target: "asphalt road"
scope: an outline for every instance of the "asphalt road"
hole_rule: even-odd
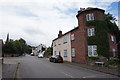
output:
[[[21,78],[116,78],[117,76],[112,75],[99,72],[91,70],[84,68],[69,64],[70,63],[53,63],[49,62],[48,58],[37,58],[36,56],[32,56],[26,55],[28,56],[16,58],[12,58],[12,60],[16,60],[20,62],[18,73],[18,76],[16,77]]]

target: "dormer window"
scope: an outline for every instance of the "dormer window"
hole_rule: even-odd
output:
[[[91,14],[87,14],[86,17],[86,19],[87,21],[94,20],[94,14],[92,12]]]

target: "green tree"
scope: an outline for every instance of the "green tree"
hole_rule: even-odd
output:
[[[108,29],[110,29],[107,31],[115,35],[116,36],[117,44],[120,40],[120,36],[118,35],[120,35],[120,31],[117,25],[116,26],[116,21],[117,21],[115,17],[113,16],[111,15],[113,14],[108,13],[106,14],[104,14],[104,19],[107,24]]]
[[[15,52],[20,55],[21,55],[22,51],[22,46],[20,42],[18,41],[20,40],[15,40],[14,43],[15,48]]]
[[[16,51],[15,47],[14,42],[11,38],[10,41],[4,44],[6,45],[3,45],[3,52],[6,53],[15,53]]]
[[[45,52],[44,56],[47,57],[53,55],[53,48],[52,47],[48,47],[45,51]]]

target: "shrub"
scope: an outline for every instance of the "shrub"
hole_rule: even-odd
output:
[[[91,60],[96,60],[100,58],[99,56],[90,56],[87,58],[93,59]]]

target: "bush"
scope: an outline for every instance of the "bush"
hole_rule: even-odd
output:
[[[96,60],[100,58],[99,56],[89,56],[91,57],[87,57],[93,60]]]
[[[113,65],[114,66],[118,65],[118,60],[110,60],[108,61],[109,65]]]

